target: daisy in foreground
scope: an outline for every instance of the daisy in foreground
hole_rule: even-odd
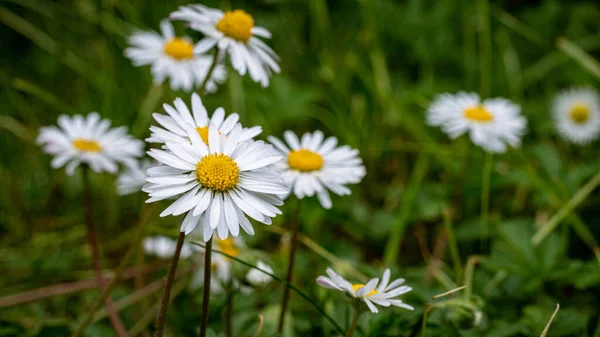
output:
[[[143,142],[135,139],[127,134],[127,127],[122,127],[110,129],[110,121],[106,119],[101,119],[99,113],[93,112],[86,117],[76,115],[72,117],[61,115],[58,119],[58,127],[41,127],[37,142],[43,146],[44,151],[54,156],[51,165],[55,169],[66,165],[66,175],[72,175],[75,169],[82,163],[88,164],[90,168],[96,172],[106,171],[115,174],[118,169],[118,162],[130,167],[136,165],[136,157],[142,156],[143,150]]]
[[[209,242],[215,229],[221,239],[226,239],[229,235],[238,236],[240,227],[250,235],[254,235],[254,230],[247,216],[265,224],[272,224],[271,218],[281,213],[277,207],[284,204],[279,195],[286,194],[288,189],[279,177],[279,173],[271,169],[270,165],[281,159],[270,146],[260,141],[240,141],[243,129],[238,123],[227,136],[220,134],[217,127],[212,125],[208,128],[208,146],[195,129],[187,129],[187,136],[191,142],[167,142],[164,150],[152,149],[147,153],[161,164],[148,169],[148,184],[142,189],[150,195],[147,203],[174,197],[178,198],[160,214],[161,216],[187,214],[181,226],[181,232],[188,234],[200,223],[204,240]]]
[[[277,63],[278,57],[270,47],[257,37],[270,38],[272,34],[264,28],[255,26],[253,18],[243,10],[223,11],[206,7],[202,5],[190,5],[181,7],[170,15],[171,20],[183,20],[189,22],[189,27],[204,34],[205,38],[200,41],[194,49],[195,53],[205,53],[215,46],[223,53],[227,53],[234,69],[242,76],[248,72],[253,81],[260,83],[263,88],[268,86],[271,72],[279,73],[280,68]]]
[[[166,104],[162,106],[169,116],[156,113],[153,114],[154,119],[163,127],[153,126],[150,127],[152,134],[146,141],[155,143],[178,142],[190,143],[190,139],[187,135],[187,131],[191,129],[196,130],[205,144],[208,144],[208,135],[209,125],[214,125],[217,129],[218,133],[227,136],[233,129],[240,119],[238,113],[232,113],[226,119],[224,110],[221,106],[215,110],[209,119],[206,109],[203,105],[199,95],[194,93],[191,100],[192,111],[191,112],[181,98],[174,99],[173,106]],[[238,140],[242,142],[253,138],[262,132],[261,126],[255,126],[250,128],[243,128]]]
[[[330,190],[339,195],[348,195],[352,192],[344,185],[359,183],[366,173],[362,160],[358,156],[358,150],[346,146],[336,147],[338,140],[334,137],[330,137],[324,140],[323,132],[305,133],[300,140],[292,131],[286,131],[284,135],[287,145],[275,137],[269,135],[268,139],[285,158],[275,166],[282,171],[282,177],[298,199],[312,196],[316,194],[322,206],[327,209],[331,208],[332,204],[328,191]]]
[[[161,25],[161,31],[162,35],[152,31],[147,32],[141,31],[133,33],[128,42],[131,46],[125,50],[126,57],[130,58],[135,66],[151,65],[151,71],[155,85],[161,85],[168,77],[172,90],[182,89],[188,92],[201,85],[205,79],[213,62],[211,56],[203,55],[194,53],[195,45],[188,37],[176,37],[172,24],[167,20],[162,20]],[[217,64],[205,86],[204,90],[210,93],[216,91],[217,85],[224,82],[226,78],[226,71],[223,65]]]
[[[487,99],[482,101],[476,93],[460,92],[456,94],[440,94],[434,100],[427,113],[427,120],[429,125],[441,127],[444,132],[454,139],[468,132],[473,143],[492,153],[504,153],[509,145],[514,148],[520,147],[521,138],[525,132],[527,121],[520,113],[520,107],[507,99],[499,98]]]
[[[591,89],[584,88],[564,90],[557,94],[552,105],[552,112],[557,130],[562,137],[566,140],[579,145],[584,145],[597,139],[600,133],[600,98],[597,92]]]

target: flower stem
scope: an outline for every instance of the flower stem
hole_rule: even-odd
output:
[[[208,83],[217,64],[218,63],[219,49],[217,48],[215,52],[212,60],[211,65],[199,89],[199,94],[201,97],[204,96],[207,83]]]
[[[482,177],[481,204],[481,216],[480,220],[481,230],[481,251],[483,252],[487,247],[487,241],[489,234],[488,217],[489,219],[489,200],[490,184],[492,172],[493,164],[493,154],[489,152],[486,152],[485,155]]]
[[[351,324],[346,334],[346,337],[351,337],[353,334],[359,319],[361,314],[361,312],[357,310],[355,310]]]
[[[290,289],[289,284],[292,282],[296,248],[297,248],[298,235],[300,224],[299,217],[301,201],[300,198],[297,203],[295,212],[291,221],[291,225],[292,235],[290,246],[288,266],[286,277],[286,283],[284,288],[284,292],[282,302],[281,311],[278,328],[278,332],[282,333],[284,325],[286,311],[289,300],[290,293]]]
[[[460,283],[460,269],[461,265],[460,256],[457,243],[455,234],[453,230],[452,220],[452,216],[449,209],[445,209],[442,211],[444,222],[444,224],[447,236],[453,266],[455,274],[455,282]]]
[[[185,233],[180,231],[177,243],[176,248],[170,267],[168,274],[167,279],[161,300],[161,305],[159,313],[157,317],[156,324],[156,329],[154,337],[162,337],[164,331],[164,327],[165,323],[167,310],[170,299],[171,290],[173,285],[174,280],[178,262],[185,237]]]
[[[225,319],[225,335],[228,337],[233,337],[232,328],[233,305],[233,300],[235,293],[233,289],[229,288],[227,291]]]
[[[93,212],[91,188],[89,180],[89,170],[87,167],[83,167],[83,173],[82,177],[83,181],[83,196],[85,219],[88,235],[88,243],[90,246],[92,254],[92,259],[95,271],[95,275],[98,286],[102,293],[106,291],[107,286],[102,274],[102,268],[100,260],[100,256],[95,224],[93,221]],[[112,299],[108,296],[106,296],[105,303],[105,307],[110,319],[112,325],[118,337],[126,337],[127,333],[117,313]]]
[[[205,249],[204,272],[204,276],[203,297],[201,317],[200,330],[199,337],[206,337],[206,332],[208,317],[208,312],[210,296],[210,289],[212,265],[211,261],[212,253],[212,249],[213,237],[206,243]]]

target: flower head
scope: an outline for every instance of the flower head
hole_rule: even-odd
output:
[[[381,282],[376,278],[371,279],[365,284],[353,284],[335,273],[330,267],[326,271],[329,276],[320,276],[316,279],[318,284],[326,288],[339,290],[344,292],[353,298],[364,302],[373,313],[377,313],[378,310],[375,304],[385,307],[389,307],[391,305],[401,307],[410,310],[415,310],[412,306],[404,303],[395,297],[411,291],[411,287],[402,284],[406,281],[403,279],[396,279],[390,283],[390,269],[385,269]]]
[[[118,169],[117,163],[122,163],[129,167],[136,165],[136,157],[140,157],[143,152],[143,142],[135,139],[128,135],[126,127],[122,127],[110,129],[110,121],[106,119],[100,119],[99,113],[93,112],[86,117],[76,115],[72,117],[61,115],[58,119],[58,127],[41,127],[37,143],[42,145],[45,152],[55,156],[51,163],[53,168],[58,168],[66,165],[66,172],[69,176],[74,172],[75,168],[82,163],[88,164],[95,172],[103,172],[116,173]]]
[[[208,133],[209,125],[215,125],[219,134],[227,136],[238,122],[240,116],[236,113],[229,114],[225,119],[225,110],[221,107],[217,108],[209,119],[206,109],[203,105],[199,95],[193,93],[191,101],[192,111],[191,112],[181,98],[174,99],[173,106],[166,104],[163,105],[167,115],[154,113],[152,117],[163,127],[155,126],[150,127],[152,134],[146,141],[155,143],[176,142],[190,143],[190,139],[187,135],[187,130],[194,129],[205,143],[208,144]],[[262,132],[261,126],[255,126],[250,128],[243,128],[240,136],[239,141],[245,141],[253,138]]]
[[[155,84],[162,84],[168,77],[170,85],[173,90],[183,89],[185,91],[191,91],[203,82],[212,64],[212,56],[193,53],[196,46],[188,37],[177,37],[169,20],[162,20],[161,25],[161,31],[162,35],[155,32],[135,32],[129,39],[130,47],[125,50],[125,55],[132,60],[135,66],[151,65],[151,70]],[[212,73],[210,78],[205,87],[205,91],[210,93],[216,91],[218,83],[223,83],[226,78],[226,71],[223,65],[218,64]]]
[[[223,11],[206,7],[202,5],[190,5],[181,7],[170,15],[170,19],[187,21],[192,29],[202,32],[205,36],[193,50],[197,53],[204,53],[216,46],[221,51],[228,54],[233,68],[242,76],[248,72],[251,78],[264,87],[268,86],[271,72],[279,73],[280,69],[277,63],[278,57],[262,40],[256,37],[271,38],[271,33],[264,28],[255,26],[253,18],[243,10]]]
[[[431,105],[427,113],[428,124],[439,127],[453,139],[469,131],[471,141],[488,152],[499,153],[506,152],[507,144],[513,147],[520,147],[521,137],[525,132],[527,121],[520,113],[520,107],[508,100],[501,98],[488,99],[481,101],[478,95],[474,93],[460,92],[456,94],[442,94],[437,96]]]
[[[552,105],[552,112],[557,130],[563,138],[575,144],[584,145],[597,139],[600,132],[600,98],[597,92],[591,89],[580,88],[565,90],[557,94]]]
[[[322,206],[329,209],[332,205],[328,189],[339,195],[350,195],[350,189],[344,185],[358,183],[365,175],[366,171],[358,154],[358,150],[345,146],[336,147],[338,140],[334,137],[330,137],[324,140],[323,132],[305,133],[300,140],[292,131],[286,131],[284,135],[287,145],[277,138],[269,135],[268,139],[285,158],[275,166],[282,171],[282,177],[298,199],[312,196],[316,194]]]
[[[238,236],[240,226],[250,235],[254,235],[254,229],[246,216],[266,224],[272,224],[271,218],[281,213],[277,207],[284,204],[279,195],[286,194],[288,189],[280,178],[279,173],[271,169],[270,165],[281,159],[270,146],[261,141],[240,141],[243,128],[238,123],[227,136],[220,134],[216,126],[209,125],[207,145],[195,129],[186,129],[187,135],[191,142],[166,142],[164,150],[152,149],[147,153],[161,163],[147,170],[148,178],[143,190],[149,194],[150,198],[147,203],[174,197],[178,198],[160,214],[161,216],[187,214],[180,229],[187,234],[201,223],[204,240],[209,241],[215,229],[221,239],[226,239],[229,235]]]
[[[141,191],[146,182],[146,170],[152,165],[149,159],[144,159],[136,163],[132,167],[127,167],[125,171],[120,174],[118,178],[116,183],[117,189],[117,193],[122,196],[135,193]]]

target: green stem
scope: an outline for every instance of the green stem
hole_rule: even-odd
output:
[[[356,327],[361,314],[361,312],[357,310],[355,310],[351,324],[345,336],[348,337],[352,337],[353,334]]]
[[[461,263],[460,260],[460,256],[456,239],[452,224],[452,218],[449,210],[447,209],[443,211],[444,224],[448,240],[450,252],[455,273],[455,280],[457,284],[460,282],[460,267]]]
[[[484,252],[487,248],[487,241],[489,234],[488,217],[489,219],[489,200],[490,186],[493,164],[493,154],[489,152],[486,152],[485,156],[483,169],[482,174],[482,180],[481,203],[481,215],[480,219],[481,233],[481,251]]]
[[[216,50],[213,56],[212,62],[210,67],[198,91],[200,96],[204,96],[206,86],[211,77],[218,62],[219,50],[217,47]]]
[[[233,305],[233,300],[235,293],[231,286],[232,285],[230,285],[227,290],[226,299],[226,303],[225,320],[224,318],[225,326],[225,334],[227,337],[231,337],[233,336],[232,327]]]
[[[431,304],[427,303],[424,309],[424,311],[422,320],[421,331],[421,337],[426,337],[426,333],[427,321],[428,314],[431,308]]]
[[[298,199],[295,211],[293,217],[291,221],[291,227],[292,235],[290,245],[289,257],[288,266],[286,277],[286,284],[284,288],[284,292],[282,300],[281,310],[278,328],[278,332],[282,333],[284,327],[285,317],[289,300],[290,293],[289,290],[289,284],[292,282],[295,257],[298,239],[298,235],[300,224],[299,214],[300,214],[301,199]]]
[[[212,266],[211,260],[212,254],[212,250],[213,236],[206,244],[205,250],[204,271],[203,298],[200,324],[200,328],[199,337],[205,337],[206,333],[208,318],[208,313],[210,297],[210,289]]]

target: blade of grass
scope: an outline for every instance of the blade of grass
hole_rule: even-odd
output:
[[[492,15],[497,18],[499,22],[517,33],[536,45],[542,48],[546,48],[549,44],[545,41],[542,35],[528,25],[507,12],[496,6],[492,6]]]
[[[554,311],[549,320],[547,324],[541,334],[540,337],[544,337],[546,336],[548,332],[550,327],[553,320],[557,314],[560,308],[560,305],[557,303],[555,311]]]
[[[559,49],[576,61],[591,73],[599,79],[600,79],[600,63],[576,44],[569,40],[563,37],[557,39],[556,45],[558,49]]]

